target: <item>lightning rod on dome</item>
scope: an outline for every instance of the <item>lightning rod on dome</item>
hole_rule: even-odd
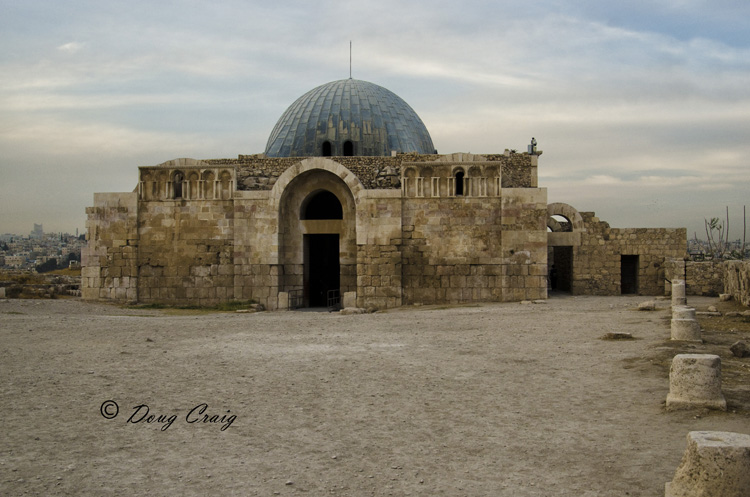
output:
[[[350,39],[350,79],[352,79],[352,42]]]

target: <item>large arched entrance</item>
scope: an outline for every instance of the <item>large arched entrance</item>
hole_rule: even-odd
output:
[[[311,168],[298,172],[284,187],[279,199],[279,238],[280,290],[300,297],[302,305],[306,307],[318,307],[327,305],[328,291],[337,290],[341,296],[346,291],[356,291],[356,212],[354,195],[342,175],[327,170],[339,165],[324,159],[311,159],[320,163],[327,168]]]

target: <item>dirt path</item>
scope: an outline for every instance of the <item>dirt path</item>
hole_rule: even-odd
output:
[[[168,315],[162,311],[126,309],[71,300],[0,301],[0,361],[1,415],[0,495],[202,495],[483,496],[662,496],[664,483],[672,478],[691,430],[723,430],[750,433],[750,415],[740,388],[727,413],[692,411],[669,413],[662,410],[669,386],[664,367],[655,360],[669,335],[667,301],[652,313],[633,310],[644,297],[569,297],[551,299],[545,304],[504,304],[450,308],[415,308],[365,315],[294,312],[243,314],[228,313]],[[605,341],[598,338],[610,331],[631,332],[638,340]]]

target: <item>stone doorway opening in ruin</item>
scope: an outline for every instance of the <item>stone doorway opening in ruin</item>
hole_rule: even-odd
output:
[[[309,307],[323,307],[327,305],[327,295],[329,290],[340,290],[340,251],[338,234],[305,234],[303,238],[304,262],[304,297]]]
[[[551,248],[551,254],[548,254],[549,280],[549,284],[550,290],[554,291],[571,292],[572,287],[573,263],[573,246],[556,246]]]
[[[638,294],[638,289],[639,255],[621,255],[621,294]]]

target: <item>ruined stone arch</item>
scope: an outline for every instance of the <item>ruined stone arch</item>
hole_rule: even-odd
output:
[[[577,232],[585,231],[583,218],[577,210],[568,204],[562,203],[550,203],[547,208],[548,213],[547,214],[548,218],[547,225],[554,232],[564,231]],[[552,216],[560,216],[566,219],[569,223],[569,229],[564,229],[560,222]]]

